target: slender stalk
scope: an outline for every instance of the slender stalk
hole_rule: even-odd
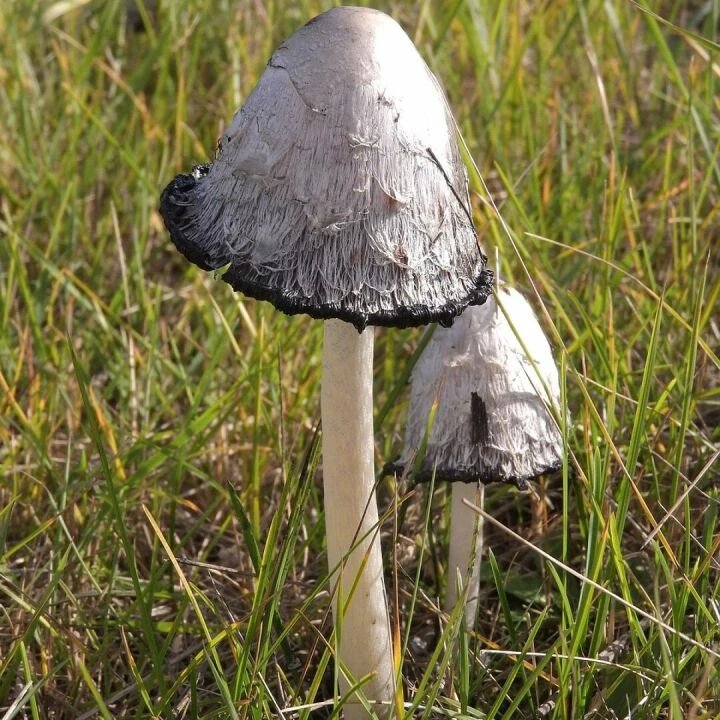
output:
[[[389,618],[384,583],[377,508],[375,492],[372,398],[373,374],[373,329],[369,328],[359,335],[352,325],[336,320],[327,320],[325,324],[321,402],[323,441],[324,502],[329,566],[331,570],[342,564],[334,577],[333,609],[337,638],[337,657],[351,677],[341,676],[341,691],[346,694],[351,684],[372,673],[372,679],[363,686],[362,692],[369,702],[386,705],[387,710],[375,706],[378,717],[388,717],[394,699],[394,671]],[[357,699],[345,705],[345,720],[365,720],[370,717]]]
[[[445,603],[445,610],[449,612],[454,608],[458,598],[458,574],[462,583],[462,587],[470,586],[465,607],[466,626],[470,629],[474,628],[477,613],[480,565],[483,548],[483,519],[478,513],[462,501],[466,500],[482,508],[484,499],[484,484],[454,482],[452,486],[450,541],[448,567],[448,579]]]

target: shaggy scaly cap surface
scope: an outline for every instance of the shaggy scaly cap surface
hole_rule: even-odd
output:
[[[176,178],[163,192],[160,211],[179,251],[204,270],[230,265],[223,278],[234,288],[256,298],[269,300],[286,313],[304,312],[318,318],[338,317],[363,328],[367,324],[408,326],[437,321],[447,325],[470,303],[483,303],[492,283],[473,229],[466,174],[456,143],[454,122],[441,88],[408,37],[395,21],[379,11],[341,6],[318,16],[284,42],[273,55],[254,90],[221,139],[216,162]]]
[[[521,486],[529,479],[558,468],[562,458],[562,438],[548,405],[558,411],[560,398],[558,373],[549,344],[529,304],[517,291],[510,289],[499,292],[500,309],[492,297],[482,307],[468,308],[450,329],[437,329],[414,368],[404,455],[394,469],[399,469],[412,460],[424,437],[432,404],[437,397],[438,404],[418,480],[428,480],[436,467],[436,479],[451,481],[513,482]],[[514,327],[530,355],[529,359],[515,333]]]

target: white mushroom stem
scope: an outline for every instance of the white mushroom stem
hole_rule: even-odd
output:
[[[478,602],[480,563],[483,550],[483,521],[481,516],[465,504],[464,499],[482,509],[484,498],[484,485],[480,483],[453,482],[452,486],[450,540],[448,567],[448,581],[445,602],[445,612],[451,612],[457,604],[459,583],[468,588],[467,598],[465,606],[466,627],[474,630],[476,618]]]
[[[395,686],[389,616],[385,591],[375,488],[372,398],[373,378],[373,329],[369,328],[359,334],[352,325],[338,320],[327,320],[324,327],[323,370],[321,398],[324,496],[328,559],[330,570],[339,568],[333,576],[333,602],[338,660],[347,670],[349,678],[341,676],[341,691],[345,694],[353,683],[368,675],[374,676],[360,691],[374,705],[378,717],[388,716],[392,707]],[[345,706],[345,720],[364,720],[369,717],[357,697]]]

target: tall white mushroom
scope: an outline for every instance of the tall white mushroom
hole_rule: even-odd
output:
[[[433,403],[438,402],[424,457],[416,479],[423,481],[435,475],[436,480],[452,482],[451,524],[446,609],[451,610],[457,602],[457,573],[470,585],[465,612],[468,627],[474,627],[477,608],[477,590],[482,542],[482,527],[477,527],[478,517],[463,501],[482,504],[482,483],[507,482],[523,487],[528,480],[559,468],[562,461],[562,437],[556,421],[560,400],[558,373],[549,344],[529,304],[516,290],[502,288],[482,306],[468,308],[450,329],[438,328],[415,366],[411,380],[411,394],[403,457],[391,468],[401,469],[410,461],[423,441]]]
[[[318,16],[278,47],[254,90],[221,139],[216,161],[177,178],[162,193],[161,212],[177,249],[206,271],[230,264],[223,277],[235,290],[272,303],[287,314],[302,313],[326,320],[321,394],[324,494],[329,566],[336,569],[333,611],[341,629],[337,653],[349,676],[341,681],[345,692],[354,680],[371,675],[362,692],[381,717],[387,714],[394,698],[395,683],[374,490],[372,380],[373,326],[414,326],[436,321],[448,326],[467,305],[484,302],[492,283],[473,229],[466,174],[456,142],[453,119],[439,85],[400,26],[385,14],[365,8],[339,7]],[[355,694],[346,707],[346,719],[368,717]]]

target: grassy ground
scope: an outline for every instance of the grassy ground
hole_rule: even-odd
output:
[[[287,318],[230,291],[220,280],[191,268],[170,245],[156,210],[160,191],[174,174],[211,157],[220,131],[250,91],[279,40],[330,4],[311,0],[192,0],[141,7],[131,18],[122,2],[15,2],[4,2],[0,22],[0,708],[3,718],[267,718],[296,707],[301,718],[328,717],[333,682],[317,444],[320,326],[304,317]],[[718,0],[655,2],[657,17],[627,0],[481,3],[477,0],[374,3],[399,18],[445,86],[468,147],[510,230],[509,236],[487,206],[478,174],[471,173],[478,230],[488,251],[499,247],[502,274],[528,292],[558,353],[570,410],[567,471],[536,486],[536,496],[490,486],[485,506],[520,538],[489,526],[478,632],[449,667],[460,618],[440,614],[447,540],[446,489],[380,482],[386,565],[400,620],[407,718],[720,718],[719,412],[720,342],[720,69]],[[422,331],[378,331],[376,356],[377,464],[399,454],[409,365]],[[528,541],[604,588],[600,590],[528,549]]]

